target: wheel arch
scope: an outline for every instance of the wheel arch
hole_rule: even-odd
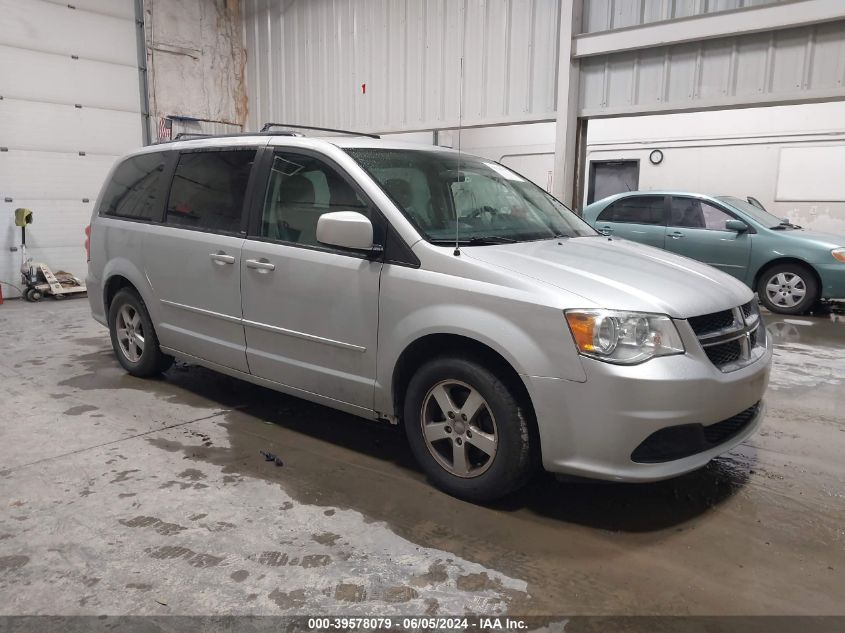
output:
[[[431,359],[446,355],[445,350],[452,354],[461,355],[476,360],[495,373],[515,391],[519,400],[526,408],[535,431],[537,430],[536,418],[530,395],[525,382],[510,362],[496,350],[482,342],[460,334],[434,333],[419,337],[406,346],[399,356],[393,368],[391,384],[391,394],[395,413],[401,420],[408,384],[418,368]]]
[[[124,288],[130,288],[137,291],[137,289],[131,281],[121,274],[117,274],[110,276],[104,285],[103,292],[104,307],[107,315],[114,298],[119,291]]]
[[[104,312],[107,318],[111,301],[120,289],[128,287],[136,291],[144,302],[154,323],[157,323],[157,306],[151,304],[150,298],[152,294],[152,290],[146,277],[134,264],[125,259],[116,259],[109,262],[102,277],[103,281],[102,292]]]
[[[773,267],[785,264],[796,264],[808,269],[814,277],[820,292],[822,288],[822,281],[818,272],[812,264],[804,260],[797,257],[780,257],[767,261],[759,267],[754,276],[752,290],[757,291],[761,280],[764,274]]]

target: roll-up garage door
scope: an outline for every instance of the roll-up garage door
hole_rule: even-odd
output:
[[[33,259],[84,278],[86,270],[83,235],[104,177],[117,157],[143,143],[135,0],[71,0],[71,4],[44,0],[0,0],[0,191],[0,280],[19,284],[20,253],[9,250],[20,243],[20,231],[14,225],[14,208],[25,207],[34,211],[34,222],[27,232],[27,247]],[[4,286],[4,296],[17,294]]]

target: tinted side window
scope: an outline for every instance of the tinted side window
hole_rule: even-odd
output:
[[[195,152],[181,154],[174,176],[167,205],[166,222],[173,225],[217,232],[236,233],[241,230],[244,200],[250,173],[256,154],[256,149]]]
[[[146,220],[160,220],[163,203],[163,199],[166,194],[165,169],[168,154],[164,152],[155,152],[129,158],[117,167],[103,195],[100,205],[100,214]]]
[[[698,228],[712,230],[726,230],[725,223],[734,218],[721,209],[701,200],[690,198],[676,198],[672,198],[670,219],[671,227]]]
[[[317,247],[316,228],[319,217],[324,213],[345,210],[357,211],[370,217],[369,209],[352,187],[335,169],[318,159],[309,156],[277,152],[274,157],[262,215],[261,236],[271,239]]]
[[[660,196],[634,196],[616,201],[603,210],[599,216],[597,221],[660,225],[664,224],[664,198]]]

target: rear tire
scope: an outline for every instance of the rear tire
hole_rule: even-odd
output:
[[[419,368],[409,383],[404,404],[404,426],[412,452],[430,479],[437,487],[454,496],[476,502],[489,501],[503,496],[523,486],[535,470],[539,445],[528,408],[520,401],[518,390],[484,365],[473,360],[453,357],[440,357],[427,362]]]
[[[757,290],[760,300],[770,311],[781,314],[799,315],[807,312],[817,303],[819,296],[819,288],[813,271],[805,265],[794,263],[786,263],[777,265],[765,270],[760,277]]]
[[[150,316],[143,301],[134,289],[124,288],[117,292],[110,305],[108,321],[113,349],[119,362],[128,373],[138,377],[150,377],[165,371],[173,362],[173,358],[162,353]]]

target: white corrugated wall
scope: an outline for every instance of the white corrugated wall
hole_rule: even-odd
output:
[[[585,58],[581,61],[580,115],[588,117],[647,112],[689,110],[759,104],[796,103],[840,99],[845,98],[845,20],[761,33],[755,33]]]
[[[9,249],[20,242],[20,231],[14,227],[13,209],[20,207],[32,208],[36,219],[28,231],[27,244],[34,259],[84,278],[86,271],[83,230],[89,219],[102,181],[117,156],[142,144],[142,130],[134,0],[73,0],[72,4],[39,0],[0,0],[0,159],[0,280],[19,283],[20,254]],[[4,296],[16,295],[4,286]]]
[[[273,0],[244,0],[244,40],[247,51],[247,82],[249,97],[249,127],[254,129],[269,121],[387,132],[448,127],[458,124],[460,97],[460,59],[464,50],[463,124],[470,125],[553,119],[555,110],[559,12],[558,0]]]
[[[792,0],[585,0],[582,24],[582,32],[591,33],[642,25],[660,21],[692,17],[728,11],[775,4]]]

